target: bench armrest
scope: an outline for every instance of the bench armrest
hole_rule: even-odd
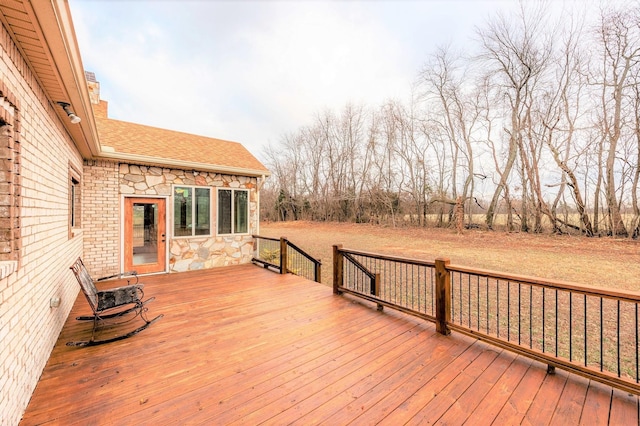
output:
[[[133,285],[137,285],[139,281],[139,278],[137,274],[137,271],[130,271],[126,272],[103,277],[99,278],[95,280],[97,282],[115,278],[120,279],[126,277],[131,276],[135,277],[135,283],[131,284],[129,279],[127,279],[127,283]]]

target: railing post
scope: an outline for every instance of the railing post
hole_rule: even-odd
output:
[[[318,259],[318,263],[315,264],[315,281],[319,283],[321,282],[321,262],[320,264],[321,259]]]
[[[438,258],[435,260],[436,282],[436,331],[444,335],[450,334],[450,330],[448,327],[451,317],[451,281],[450,274],[447,267],[451,261],[447,258]]]
[[[286,274],[287,272],[287,241],[286,237],[281,237],[280,240],[280,273],[282,274]]]
[[[377,297],[381,296],[380,295],[380,277],[381,279],[380,273],[375,273],[374,275],[373,284],[374,288],[373,289],[373,294]],[[384,306],[380,304],[377,304],[377,310],[381,312],[384,308]]]
[[[343,253],[339,250],[343,248],[341,244],[339,245],[333,245],[333,294],[341,294],[339,288],[343,282]]]

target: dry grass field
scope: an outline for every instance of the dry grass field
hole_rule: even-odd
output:
[[[495,231],[467,230],[461,235],[450,229],[394,228],[367,224],[300,222],[261,223],[260,235],[270,237],[285,237],[323,262],[322,283],[331,285],[331,267],[332,245],[341,244],[346,248],[426,260],[433,260],[438,257],[448,257],[454,264],[602,287],[640,291],[640,242],[628,239],[590,238],[562,235],[511,233]]]

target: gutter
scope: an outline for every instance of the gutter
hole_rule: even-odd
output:
[[[103,151],[94,158],[97,159],[116,160],[131,163],[139,163],[147,165],[180,169],[204,171],[234,175],[246,176],[260,178],[264,178],[272,174],[267,170],[261,169],[250,169],[238,167],[222,166],[211,164],[185,161],[181,160],[167,159],[134,154],[127,154],[112,152],[107,152]]]

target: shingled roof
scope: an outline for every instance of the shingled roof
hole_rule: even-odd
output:
[[[240,143],[223,140],[117,120],[108,118],[107,109],[108,103],[100,99],[99,104],[93,104],[94,114],[99,138],[102,149],[100,157],[160,166],[211,171],[248,176],[265,176],[270,174],[267,168],[258,160]]]

